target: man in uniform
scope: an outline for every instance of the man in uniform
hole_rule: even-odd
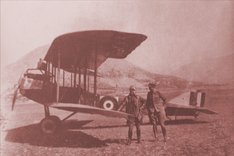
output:
[[[129,127],[128,134],[128,139],[127,143],[128,145],[131,144],[132,136],[132,132],[134,124],[135,124],[137,133],[137,140],[139,144],[141,140],[141,134],[140,125],[142,122],[143,115],[142,113],[142,109],[141,109],[144,103],[144,99],[139,96],[135,94],[135,88],[134,86],[130,86],[129,91],[130,91],[129,95],[125,97],[123,101],[118,110],[122,110],[125,105],[126,107],[126,113],[132,114],[134,116],[130,116],[128,119],[127,123]]]
[[[156,141],[157,139],[157,122],[161,127],[164,138],[164,142],[166,142],[167,136],[165,124],[164,124],[166,116],[165,109],[164,104],[165,106],[166,100],[159,91],[156,90],[156,83],[149,83],[149,91],[147,95],[146,106],[146,107],[148,111],[150,120],[153,125],[153,131],[155,139]]]

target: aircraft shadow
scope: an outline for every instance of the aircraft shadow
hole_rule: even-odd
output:
[[[53,135],[43,135],[40,130],[39,124],[32,124],[34,125],[30,125],[17,128],[13,129],[7,131],[7,134],[5,138],[6,141],[18,143],[27,143],[31,145],[37,146],[52,147],[68,147],[93,148],[107,146],[106,142],[103,141],[97,138],[87,134],[81,131],[78,131],[64,130],[57,134]]]
[[[55,135],[43,135],[41,131],[40,130],[39,124],[34,124],[13,129],[7,130],[7,134],[5,138],[6,141],[18,143],[27,143],[31,145],[49,147],[71,147],[90,148],[94,148],[108,146],[108,143],[113,143],[124,144],[126,143],[126,139],[112,139],[100,140],[100,139],[87,134],[81,131],[77,131],[80,130],[93,129],[112,128],[123,127],[127,127],[127,125],[112,125],[104,126],[86,127],[82,127],[85,125],[93,121],[94,120],[85,120],[81,121],[75,120],[67,120],[69,121],[64,122],[62,127],[64,127],[64,130],[61,130],[61,132]],[[203,121],[198,121],[190,119],[181,119],[179,120],[170,120],[166,121],[167,126],[168,125],[187,124],[196,124],[203,123],[201,124],[208,123],[209,122]],[[149,123],[144,123],[143,126],[145,125],[149,125]],[[76,132],[71,130],[76,129]]]
[[[202,121],[191,119],[178,119],[176,120],[169,120],[165,121],[165,125],[176,125],[191,124],[203,124],[210,123],[206,121]]]
[[[63,126],[67,128],[68,129],[82,129],[82,125],[83,126],[93,121],[94,120],[67,120],[63,122]]]
[[[87,120],[83,121],[73,120],[71,123],[68,119],[68,121],[66,121],[64,125],[65,125],[67,129],[78,129],[82,130],[93,129],[98,129],[109,128],[113,128],[128,127],[125,123],[122,125],[112,125],[96,126],[88,126],[82,127],[84,126],[79,124],[81,123],[85,123],[86,121]],[[165,124],[168,125],[176,125],[193,124],[204,124],[209,122],[205,121],[202,121],[191,119],[179,119],[175,120],[169,120],[165,121]],[[150,125],[150,123],[149,122],[141,124],[144,126],[145,125]],[[79,126],[76,126],[77,125]]]

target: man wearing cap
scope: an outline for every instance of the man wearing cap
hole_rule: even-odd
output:
[[[147,95],[146,106],[147,110],[148,110],[150,121],[152,122],[153,126],[153,131],[155,139],[156,141],[157,139],[157,122],[161,127],[164,138],[165,143],[166,142],[167,136],[165,124],[164,124],[166,116],[165,110],[164,106],[166,102],[166,100],[159,91],[156,90],[156,83],[149,83],[149,91]]]
[[[127,143],[128,145],[131,144],[132,136],[132,132],[134,124],[135,124],[137,132],[137,139],[138,143],[140,143],[141,135],[140,125],[142,122],[143,115],[142,113],[142,109],[141,109],[144,104],[144,102],[145,100],[139,96],[135,94],[135,87],[130,85],[129,92],[130,90],[129,95],[126,96],[123,101],[118,110],[122,110],[125,105],[126,109],[126,113],[132,114],[133,116],[128,118],[128,119],[127,123],[129,127],[128,134],[128,141]]]

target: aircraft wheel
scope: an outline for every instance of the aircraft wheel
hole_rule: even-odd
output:
[[[42,120],[40,123],[40,127],[42,132],[45,134],[56,134],[54,133],[58,132],[59,129],[61,124],[61,120],[56,116],[50,116],[48,117],[47,117],[43,119]]]
[[[100,103],[101,107],[105,109],[106,110],[115,110],[116,109],[117,103],[116,99],[115,99],[112,97],[104,97],[101,101]]]
[[[56,122],[59,126],[61,123],[61,119],[60,121],[59,117],[55,116],[50,116],[50,118],[52,118],[55,122],[56,120]]]

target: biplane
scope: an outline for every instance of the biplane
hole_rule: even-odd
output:
[[[55,108],[71,112],[63,121],[68,119],[77,113],[100,114],[105,116],[127,118],[132,115],[122,112],[116,111],[118,102],[118,97],[99,95],[97,92],[97,87],[98,67],[109,58],[122,59],[126,57],[144,41],[147,37],[142,34],[130,33],[107,30],[94,30],[90,31],[75,32],[62,35],[54,39],[44,58],[40,60],[36,68],[27,69],[24,74],[20,78],[12,100],[12,111],[14,108],[18,91],[24,96],[40,104],[44,107],[45,118],[41,120],[40,127],[43,133],[48,134],[52,134],[59,130],[61,122],[60,118],[50,113],[50,108]],[[168,103],[168,115],[185,114],[195,115],[194,113],[198,111],[206,113],[213,113],[203,108],[195,106],[184,106]]]
[[[46,134],[51,134],[56,132],[59,128],[61,121],[58,116],[51,115],[50,108],[55,108],[72,112],[62,120],[66,120],[78,112],[99,114],[114,117],[122,117],[127,118],[129,114],[113,110],[117,102],[117,98],[110,96],[100,96],[97,92],[97,87],[98,67],[108,58],[122,59],[126,57],[147,38],[145,35],[107,30],[94,30],[92,31],[86,31],[70,33],[62,35],[54,39],[44,59],[40,59],[37,68],[27,69],[18,82],[17,89],[15,90],[12,102],[12,111],[14,108],[18,91],[24,96],[40,104],[44,107],[45,118],[41,120],[40,125],[42,132]]]

